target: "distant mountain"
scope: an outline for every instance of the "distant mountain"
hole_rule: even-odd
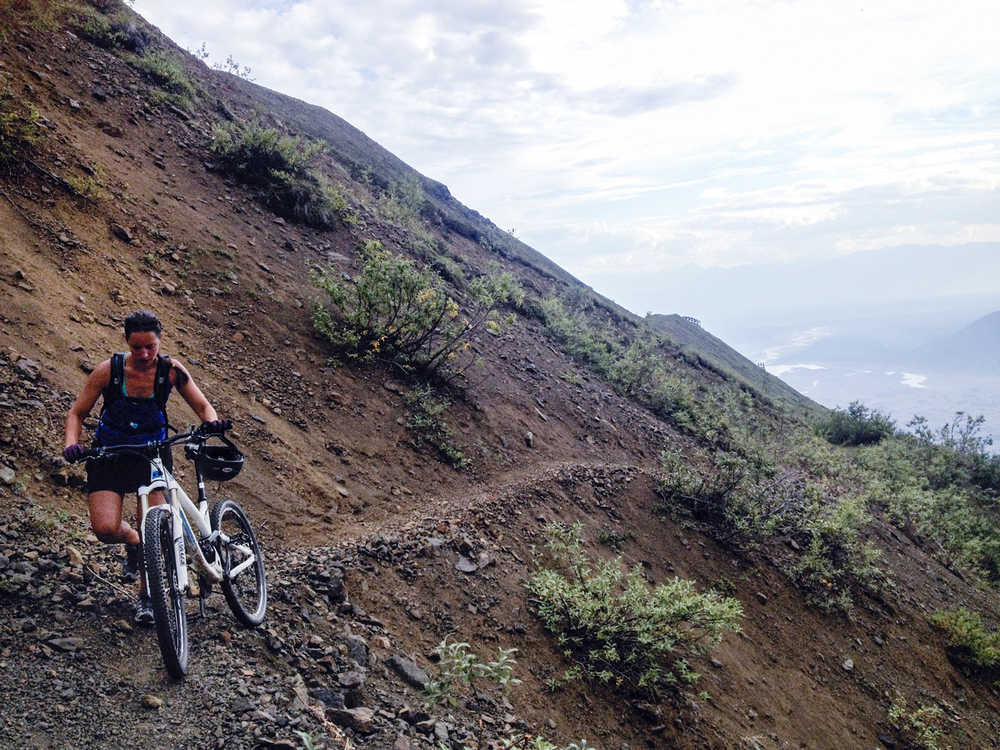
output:
[[[995,375],[1000,373],[1000,309],[978,319],[950,336],[941,338],[917,350],[915,354],[920,362],[926,367],[938,370],[960,371],[984,375]]]
[[[820,406],[731,347],[723,341],[702,328],[700,321],[694,318],[675,314],[650,314],[645,319],[649,326],[682,348],[699,356],[717,368],[734,374],[771,398],[804,413],[810,413],[821,408]]]

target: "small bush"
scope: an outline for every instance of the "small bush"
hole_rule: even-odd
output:
[[[468,283],[464,308],[445,293],[437,276],[417,267],[411,260],[383,249],[380,243],[371,240],[360,250],[365,263],[354,284],[346,286],[331,272],[315,274],[313,283],[327,293],[327,304],[318,304],[314,311],[314,326],[339,351],[354,359],[379,359],[393,363],[408,373],[434,377],[447,375],[449,379],[461,375],[476,361],[470,350],[472,338],[485,329],[498,334],[503,326],[512,322],[512,316],[502,317],[499,313],[501,306],[519,303],[524,293],[510,273],[479,277]]]
[[[149,80],[169,95],[175,103],[186,108],[190,108],[192,99],[196,96],[195,86],[180,63],[166,51],[159,50],[137,57],[131,58],[132,64]]]
[[[972,672],[986,675],[991,679],[1000,679],[1000,633],[996,630],[988,630],[981,616],[977,613],[964,608],[953,611],[940,611],[933,614],[930,620],[947,633],[948,653],[952,661]]]
[[[812,601],[825,608],[849,611],[852,607],[852,591],[857,585],[872,592],[880,590],[888,581],[887,573],[878,565],[883,552],[862,537],[862,531],[873,523],[865,498],[859,495],[850,495],[838,498],[825,497],[821,491],[815,493],[813,502],[806,508],[801,524],[806,537],[806,546],[799,559],[791,568],[792,575],[797,584],[806,591]]]
[[[501,739],[503,750],[594,750],[584,739],[561,747],[549,741],[543,737],[535,735],[523,735],[510,738],[505,738]]]
[[[432,708],[442,701],[453,707],[459,705],[457,692],[463,686],[470,686],[477,680],[486,680],[497,684],[505,692],[522,681],[513,677],[513,670],[517,663],[513,656],[518,649],[500,649],[496,660],[489,662],[480,662],[477,655],[469,651],[469,644],[461,642],[448,643],[447,638],[438,644],[434,651],[438,658],[437,671],[433,680],[429,681],[426,687],[428,702]]]
[[[10,174],[20,171],[40,136],[41,128],[41,116],[31,104],[24,104],[16,100],[10,92],[3,90],[0,94],[0,174]]]
[[[664,689],[675,690],[698,679],[687,660],[703,653],[720,640],[724,630],[738,631],[742,610],[739,601],[713,593],[698,594],[692,581],[677,578],[652,588],[643,577],[640,565],[628,572],[618,558],[608,561],[594,561],[583,552],[579,524],[567,530],[551,523],[546,529],[548,563],[539,563],[526,584],[533,597],[531,605],[547,630],[556,636],[561,651],[575,663],[566,673],[567,680],[579,677],[607,684],[631,694],[655,695]]]
[[[906,698],[901,693],[897,692],[888,712],[889,722],[897,731],[907,746],[916,750],[940,750],[940,741],[944,724],[944,715],[940,707],[931,705],[921,705],[915,710],[909,710]]]
[[[407,392],[404,398],[411,411],[410,416],[406,424],[413,437],[413,446],[418,449],[429,448],[436,452],[439,459],[457,469],[464,469],[469,465],[469,461],[461,450],[454,445],[452,431],[442,417],[450,404],[449,400],[437,398],[431,387],[426,385]]]
[[[286,218],[320,228],[331,228],[355,223],[344,196],[313,169],[317,159],[326,149],[322,143],[304,138],[286,135],[255,122],[240,122],[217,128],[211,146],[220,170],[259,190],[262,201],[276,213]]]
[[[859,400],[851,403],[847,410],[837,408],[825,419],[818,422],[816,427],[817,433],[833,444],[850,446],[874,444],[893,434],[895,430],[895,424],[889,416],[877,410],[865,407]]]

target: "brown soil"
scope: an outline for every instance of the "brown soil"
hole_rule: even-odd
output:
[[[447,415],[471,469],[458,472],[410,446],[403,382],[386,369],[330,367],[327,350],[311,331],[309,270],[321,263],[352,274],[358,238],[377,237],[394,250],[407,245],[401,229],[380,222],[350,168],[367,157],[378,175],[407,170],[342,121],[186,60],[203,91],[190,114],[150,102],[152,88],[122,58],[60,30],[40,29],[6,20],[0,50],[0,85],[37,107],[47,124],[31,167],[0,182],[0,458],[18,477],[3,493],[0,551],[9,561],[51,560],[28,588],[0,593],[0,694],[5,708],[0,740],[3,747],[266,747],[302,728],[340,748],[346,740],[311,699],[296,704],[295,684],[316,692],[347,668],[345,631],[363,635],[372,653],[365,701],[378,711],[375,734],[346,730],[358,746],[389,749],[402,733],[418,747],[431,746],[397,712],[422,698],[384,666],[391,653],[410,654],[419,664],[444,636],[469,642],[481,653],[516,646],[522,682],[505,701],[491,690],[441,714],[454,727],[527,728],[563,742],[584,737],[594,747],[902,748],[885,715],[894,693],[948,707],[947,741],[954,747],[1000,747],[997,692],[955,670],[926,616],[936,609],[966,605],[997,616],[997,598],[953,574],[909,540],[886,528],[880,533],[897,586],[880,601],[864,600],[852,620],[810,606],[781,571],[782,550],[736,551],[654,511],[656,457],[665,444],[683,445],[690,439],[615,392],[550,344],[537,322],[522,316],[504,336],[476,343],[484,362]],[[196,625],[192,674],[181,684],[166,680],[152,638],[116,625],[128,615],[128,592],[112,585],[113,553],[86,537],[86,497],[77,486],[81,472],[61,465],[62,419],[90,367],[122,346],[120,320],[136,308],[154,309],[165,322],[164,350],[186,363],[219,412],[237,420],[236,438],[249,456],[247,469],[223,490],[249,509],[273,562],[270,630],[241,632],[222,614]],[[594,550],[601,528],[622,534],[624,561],[641,563],[652,582],[676,575],[731,591],[744,606],[743,633],[728,636],[699,670],[709,699],[638,706],[608,691],[578,684],[552,694],[544,683],[567,666],[551,639],[528,612],[523,582],[544,521],[581,521]],[[221,119],[217,100],[242,118],[256,109],[293,130],[341,133],[326,168],[354,203],[365,229],[318,232],[277,219],[244,190],[206,167],[211,130]],[[430,224],[454,257],[474,268],[501,261],[530,289],[544,290],[558,282],[547,268],[496,256],[465,234]],[[96,168],[108,197],[86,200],[71,195],[58,178],[86,177]],[[340,606],[324,597],[322,572],[344,568],[351,603]],[[485,554],[490,563],[468,575],[455,568],[459,554]],[[84,640],[69,653],[45,644],[66,633]],[[153,692],[174,712],[145,708],[138,699]],[[170,415],[180,425],[195,418],[176,398]],[[84,568],[67,565],[67,544],[84,553]],[[197,711],[204,724],[180,725],[178,711]],[[16,368],[25,358],[40,365],[37,379]]]

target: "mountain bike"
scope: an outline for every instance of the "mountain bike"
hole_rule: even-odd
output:
[[[231,611],[239,622],[248,627],[257,627],[266,616],[267,594],[264,561],[260,546],[246,513],[231,499],[218,500],[210,509],[204,481],[224,481],[237,475],[243,464],[243,455],[224,434],[208,434],[195,427],[166,439],[133,445],[94,446],[82,458],[96,459],[125,454],[136,455],[148,460],[151,466],[150,482],[138,488],[141,516],[140,525],[147,590],[151,601],[158,641],[167,671],[174,677],[184,677],[188,668],[188,634],[185,598],[190,592],[189,558],[197,575],[200,614],[205,617],[205,599],[214,584],[219,584]],[[159,452],[183,442],[185,446],[185,457],[194,463],[198,491],[196,505],[164,465]],[[149,507],[149,494],[158,490],[165,491],[166,503]],[[217,437],[222,445],[208,444],[211,437]]]

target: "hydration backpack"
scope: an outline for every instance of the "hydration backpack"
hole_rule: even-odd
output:
[[[172,365],[169,355],[158,355],[153,397],[134,397],[125,395],[125,352],[112,355],[110,380],[103,392],[103,404],[98,426],[95,435],[95,444],[102,445],[136,444],[165,439],[167,422],[166,403],[172,387],[169,376]]]

